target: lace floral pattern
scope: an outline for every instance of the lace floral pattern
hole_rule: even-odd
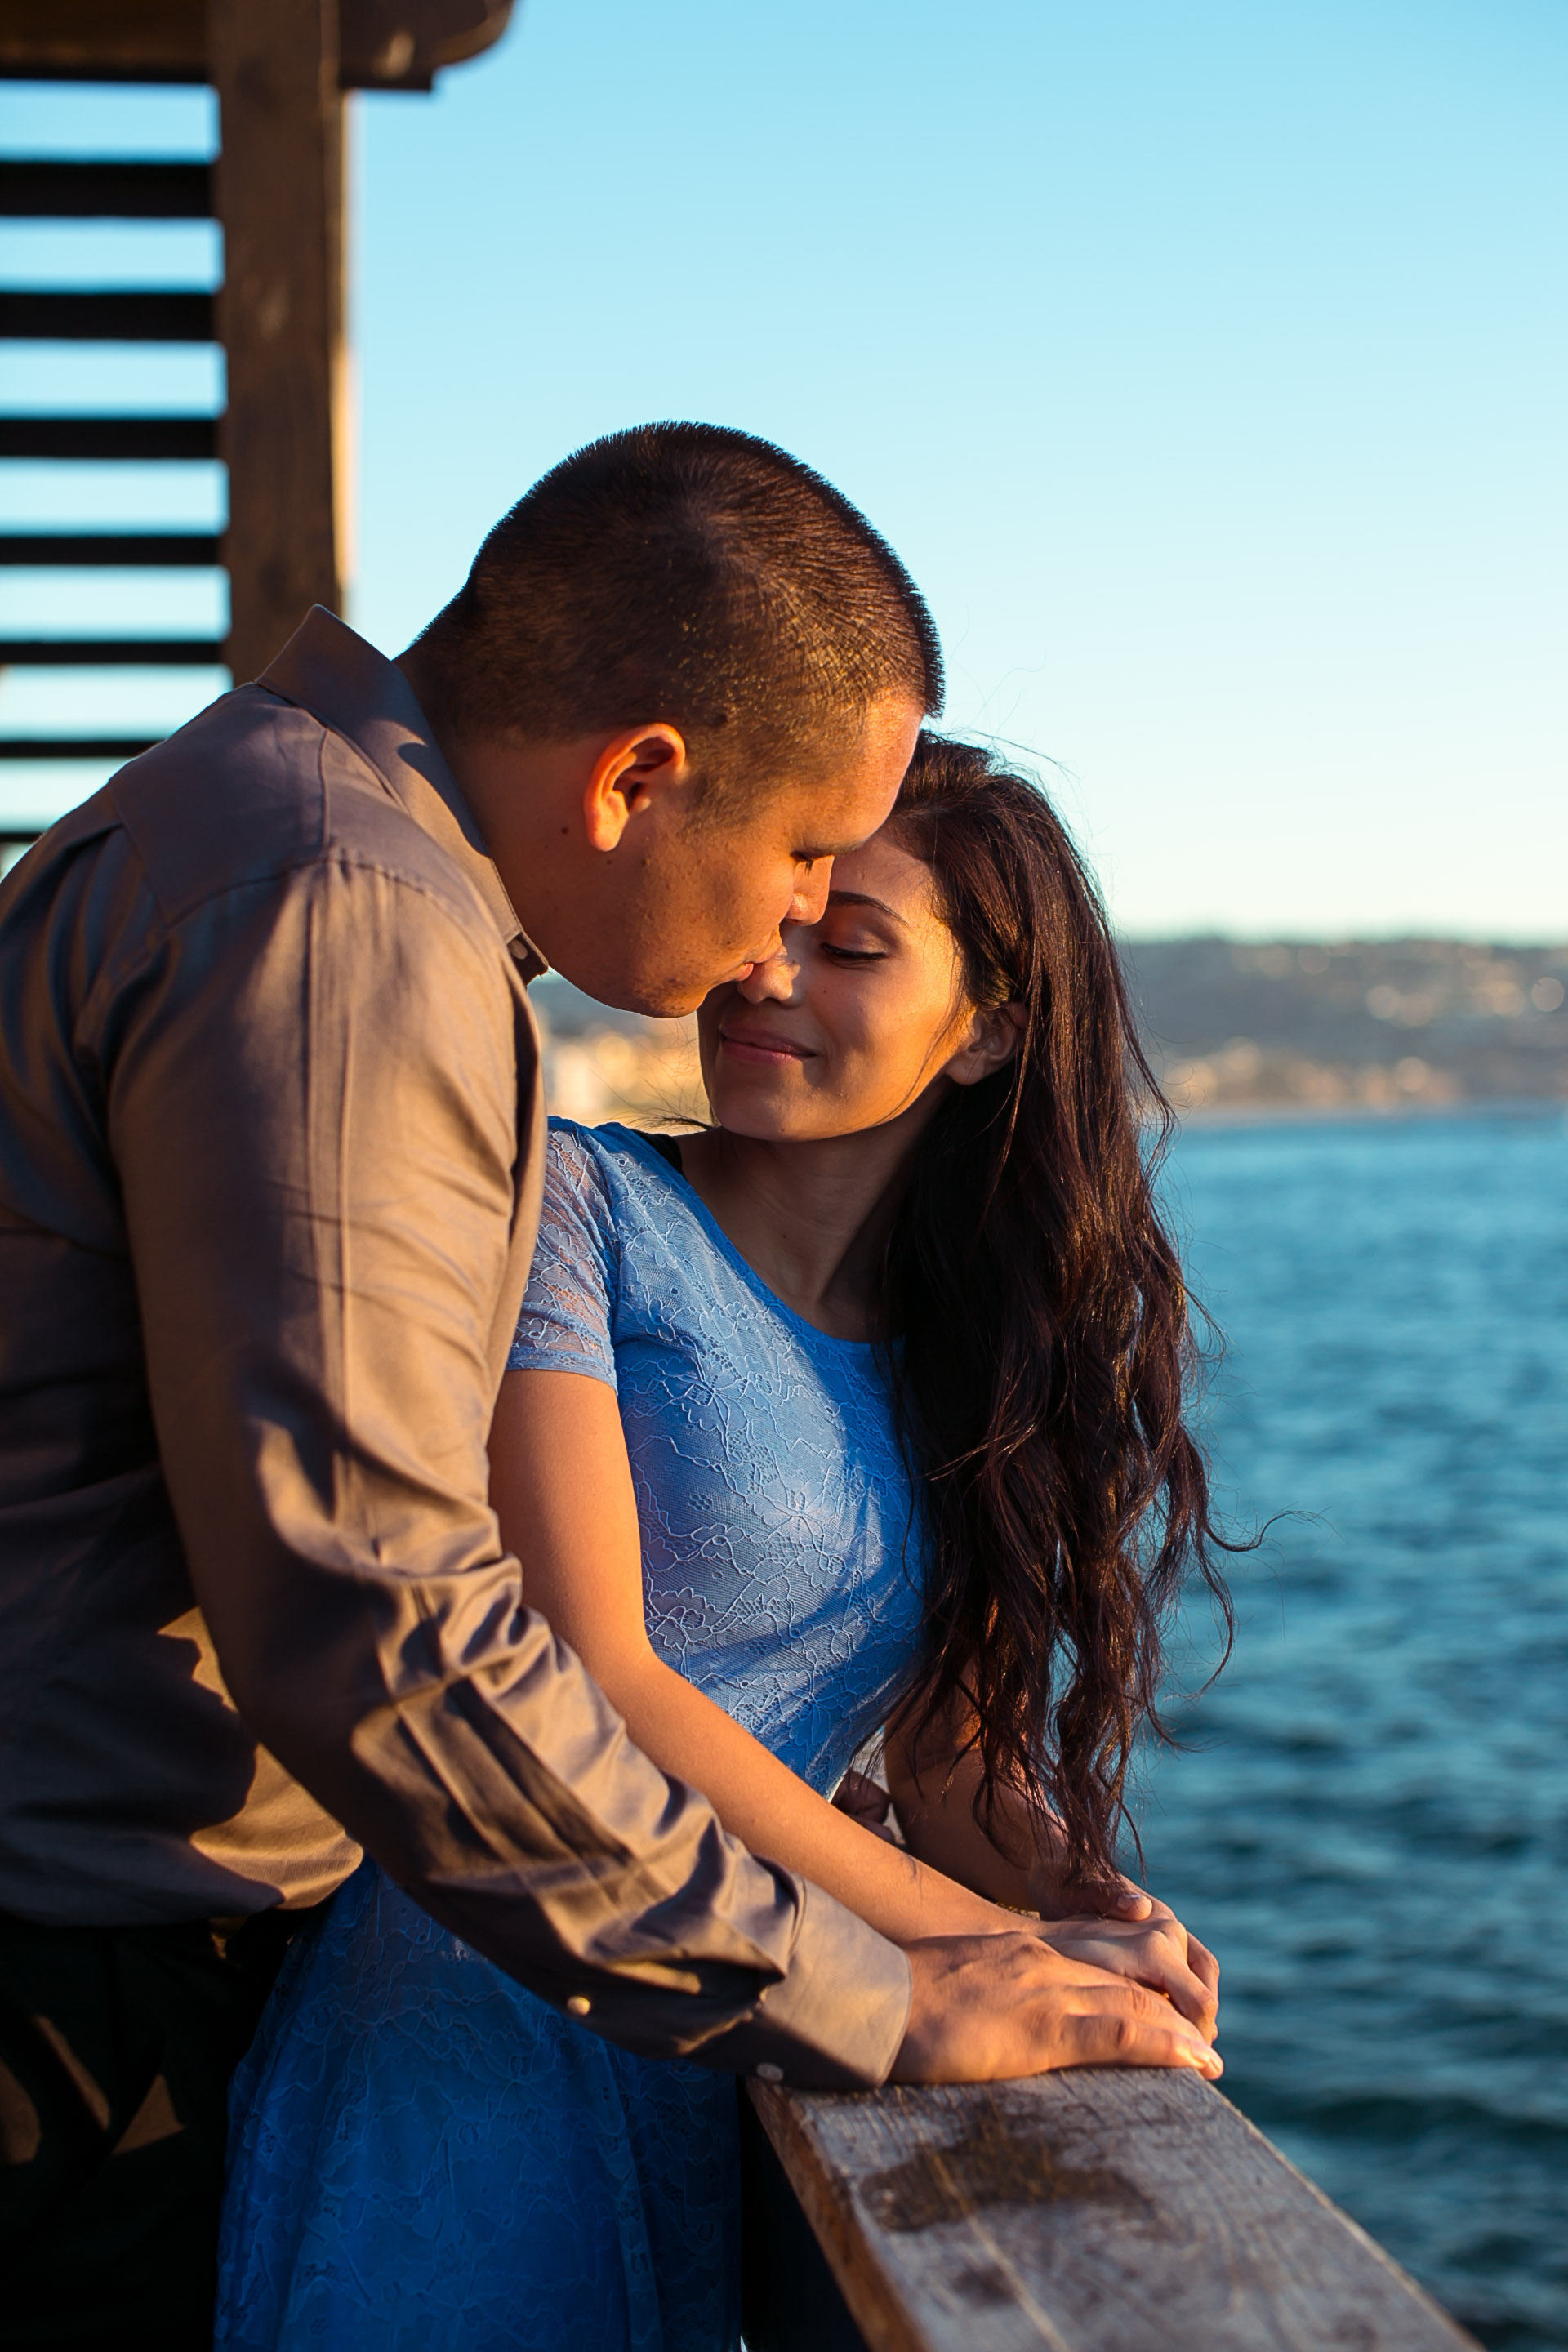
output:
[[[367,1861],[290,1951],[258,2034],[236,2079],[215,2345],[242,2352],[302,2347],[344,2352],[728,2352],[739,2340],[738,2125],[734,2080],[689,2064],[645,2062],[595,2037],[524,1990],[437,1924]]]
[[[228,2352],[732,2352],[738,2339],[738,2150],[734,2082],[692,2064],[646,2063],[599,2040],[516,1985],[434,1922],[367,1862],[290,1953],[257,2042],[236,2079],[216,2340]],[[601,1377],[616,1388],[632,1465],[642,1537],[647,1617],[655,1648],[821,1791],[829,1792],[907,1669],[919,1634],[920,1542],[913,1505],[873,1350],[817,1333],[765,1290],[682,1181],[644,1138],[552,1121],[540,1242],[510,1363]]]
[[[618,1126],[593,1130],[552,1120],[539,1247],[510,1363],[599,1376],[616,1387],[639,1512],[648,1633],[657,1650],[817,1788],[829,1791],[885,1711],[918,1638],[921,1557],[911,1495],[874,1349],[816,1331],[764,1288],[681,1178],[644,1138]]]

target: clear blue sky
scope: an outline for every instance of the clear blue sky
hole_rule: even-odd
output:
[[[652,416],[702,416],[769,434],[837,479],[892,539],[931,598],[951,665],[948,724],[1018,744],[1039,764],[1131,930],[1568,932],[1563,251],[1568,22],[1556,0],[1313,0],[1313,5],[1134,0],[1085,10],[1051,0],[801,0],[788,10],[717,0],[526,0],[499,49],[445,78],[433,99],[377,97],[357,109],[353,310],[362,428],[355,622],[391,651],[456,587],[481,531],[542,467],[593,433]]]

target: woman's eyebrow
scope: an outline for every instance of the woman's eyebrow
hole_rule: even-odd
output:
[[[842,905],[868,908],[876,910],[900,928],[906,928],[903,918],[887,904],[871,895],[847,890],[830,889],[826,902],[828,906]]]

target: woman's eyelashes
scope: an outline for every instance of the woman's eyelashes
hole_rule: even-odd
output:
[[[888,959],[888,950],[880,948],[856,949],[824,940],[820,943],[820,951],[835,962],[851,964],[864,964]]]

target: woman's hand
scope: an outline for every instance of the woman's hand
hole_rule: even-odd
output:
[[[984,1924],[991,1934],[1012,1923],[1016,1906],[1036,1916],[1051,1944],[1163,1993],[1212,2040],[1217,2010],[1219,1968],[1211,1952],[1186,1931],[1169,1906],[1116,1874],[1090,1882],[1068,1877],[1065,1868],[1066,1839],[1058,1822],[1000,1793],[985,1831],[981,1828],[982,1767],[971,1724],[932,1737],[918,1773],[910,1737],[891,1729],[885,1750],[888,1779],[896,1811],[912,1853],[998,1906]],[[861,1791],[856,1790],[849,1807],[860,1818]]]
[[[845,1773],[832,1800],[834,1805],[872,1833],[890,1843],[899,1843],[889,1822],[891,1801],[889,1791],[869,1777],[851,1769]]]
[[[1139,1918],[1096,1914],[1042,1921],[1039,1934],[1058,1953],[1113,1974],[1122,1975],[1164,1996],[1212,2044],[1217,2030],[1218,1967],[1211,1952],[1186,1931],[1169,1906],[1133,1888],[1146,1915]]]

